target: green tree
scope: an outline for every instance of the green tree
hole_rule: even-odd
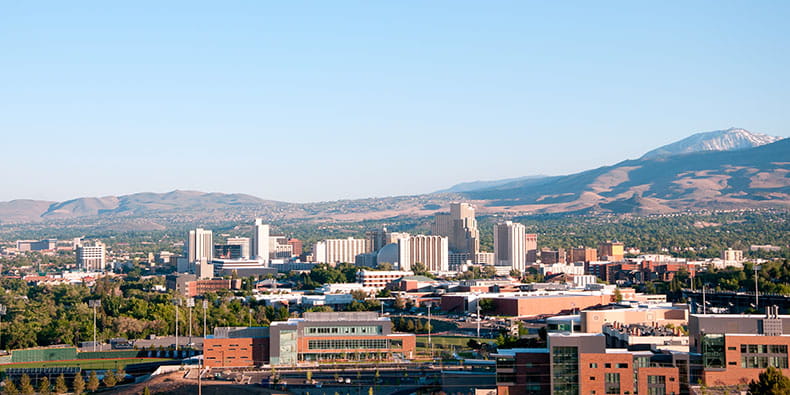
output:
[[[616,288],[614,292],[614,298],[615,302],[619,303],[620,302],[623,300],[623,297],[621,292],[619,288]]]
[[[124,369],[120,369],[115,372],[116,383],[121,383],[125,380],[126,376],[126,373]]]
[[[108,388],[114,387],[117,383],[118,381],[115,372],[111,372],[109,371],[107,372],[106,372],[103,380],[102,380],[104,385]]]
[[[19,391],[13,381],[11,380],[6,379],[3,389],[3,394],[6,395],[18,395]]]
[[[146,386],[143,391],[142,395],[151,395],[150,389]]]
[[[411,267],[411,271],[416,275],[427,275],[429,274],[427,268],[427,267],[424,263],[420,262],[415,262]]]
[[[402,310],[406,308],[406,303],[404,299],[399,295],[397,295],[393,303],[393,307],[397,310]]]
[[[47,376],[45,376],[39,381],[39,385],[38,392],[41,395],[47,395],[51,394],[51,384]]]
[[[31,383],[30,378],[27,374],[23,374],[20,379],[20,393],[23,395],[31,395],[35,394],[35,390]]]
[[[758,382],[753,380],[749,383],[749,394],[772,395],[790,395],[790,378],[782,374],[781,370],[769,366],[766,371],[760,373]]]
[[[77,374],[74,379],[72,384],[72,388],[75,395],[80,395],[84,392],[85,388],[85,382],[81,374]]]
[[[91,371],[86,387],[88,391],[93,392],[94,392],[99,388],[100,384],[98,377],[95,371]]]
[[[55,384],[55,393],[58,394],[64,394],[69,391],[68,390],[68,386],[67,386],[65,378],[63,374],[62,374],[57,377]]]

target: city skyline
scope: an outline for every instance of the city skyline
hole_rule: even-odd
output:
[[[0,201],[24,198],[61,201],[78,197],[175,190],[232,191],[280,201],[303,202],[427,193],[461,182],[538,175],[560,175],[611,164],[698,132],[735,127],[786,137],[789,118],[783,106],[788,100],[787,3],[770,3],[760,8],[744,4],[655,5],[620,3],[592,7],[584,4],[544,5],[513,3],[484,6],[468,3],[225,5],[221,7],[193,3],[68,6],[54,2],[46,5],[21,3],[6,6],[0,18],[0,44],[5,48],[0,127],[7,135],[0,165],[15,172],[0,195]],[[313,181],[330,178],[341,173],[344,180],[318,189]],[[290,174],[276,183],[265,182],[266,174]],[[479,159],[458,161],[460,151]]]

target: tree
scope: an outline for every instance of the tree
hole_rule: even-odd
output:
[[[146,386],[143,391],[142,395],[151,395],[150,389]]]
[[[6,395],[18,395],[19,391],[13,381],[7,379],[5,382],[3,389],[3,394]]]
[[[306,373],[306,380],[307,382],[311,382],[312,380],[312,371],[308,370]]]
[[[411,267],[411,271],[416,275],[425,275],[429,274],[427,268],[425,264],[421,262],[415,262]]]
[[[98,379],[98,377],[95,371],[91,371],[87,384],[86,388],[91,392],[95,392],[99,387],[100,383]]]
[[[621,292],[619,288],[616,288],[614,292],[614,298],[615,302],[619,303],[620,302],[623,300],[623,297]]]
[[[120,369],[115,372],[115,376],[117,383],[121,383],[125,380],[126,376],[126,373],[124,369]]]
[[[104,385],[108,388],[114,387],[117,383],[118,381],[115,372],[106,371],[103,381]]]
[[[80,395],[84,392],[85,388],[85,382],[81,374],[77,374],[74,379],[72,384],[72,388],[75,395]]]
[[[484,313],[492,312],[496,309],[495,302],[493,299],[478,299],[478,302],[481,312],[486,312]]]
[[[38,392],[41,395],[47,395],[51,394],[51,384],[47,376],[45,376],[39,381],[39,385]]]
[[[397,310],[402,310],[406,308],[406,303],[404,299],[399,295],[397,295],[393,303],[393,307]]]
[[[68,386],[67,386],[65,378],[63,374],[62,374],[57,377],[55,385],[55,393],[58,394],[64,394],[69,391],[68,390]]]
[[[29,376],[27,374],[23,374],[20,379],[20,393],[24,395],[31,395],[35,394],[35,390],[31,383]]]
[[[771,366],[764,372],[760,373],[758,382],[753,380],[749,383],[749,394],[772,395],[790,395],[790,378],[782,374],[781,370]]]

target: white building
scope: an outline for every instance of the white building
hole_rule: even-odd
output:
[[[409,271],[415,263],[423,263],[429,272],[445,272],[449,271],[449,254],[448,237],[438,236],[415,235],[398,240],[400,270]]]
[[[268,262],[270,257],[269,244],[270,243],[269,236],[270,231],[269,229],[269,225],[263,224],[263,220],[260,218],[256,218],[255,220],[252,238],[252,245],[251,258]]]
[[[237,245],[241,246],[241,259],[250,259],[250,238],[244,237],[229,237],[226,242],[227,245]]]
[[[408,271],[385,271],[363,270],[358,270],[356,277],[356,282],[367,288],[384,288],[390,283],[406,276],[411,276],[415,273]]]
[[[210,261],[213,257],[213,235],[211,230],[205,230],[201,228],[197,228],[197,229],[189,231],[188,237],[186,245],[187,258],[189,262],[196,262],[204,259]]]
[[[727,249],[722,251],[722,259],[726,264],[732,262],[738,263],[743,261],[743,250],[734,250],[731,248]]]
[[[366,252],[366,239],[356,239],[350,237],[346,239],[330,239],[318,242],[315,246],[313,252],[315,262],[332,264],[343,263],[354,263],[357,255],[362,254]]]
[[[525,244],[525,225],[507,221],[494,225],[494,244],[495,266],[506,267],[522,272],[525,270],[526,253]]]
[[[104,244],[98,241],[93,245],[81,245],[76,248],[76,259],[77,267],[86,271],[104,271],[106,264],[106,249]]]
[[[584,275],[584,264],[566,264],[556,263],[554,264],[540,264],[540,271],[542,275],[554,274],[558,274],[563,273],[571,275]]]

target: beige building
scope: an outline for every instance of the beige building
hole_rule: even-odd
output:
[[[437,213],[432,224],[431,231],[433,235],[444,236],[448,238],[448,247],[450,251],[460,253],[468,253],[473,255],[479,252],[479,233],[476,220],[474,207],[467,203],[451,203],[450,208],[450,213]]]
[[[726,262],[743,262],[743,250],[734,250],[731,248],[722,251],[722,260]]]
[[[434,235],[430,236],[422,235],[417,235],[406,238],[398,239],[400,270],[408,271],[412,269],[412,265],[418,262],[423,263],[429,272],[445,272],[449,270],[449,257],[448,238]]]
[[[188,237],[186,245],[187,258],[190,263],[202,260],[212,261],[213,255],[213,235],[211,230],[206,230],[198,227],[197,229],[189,231]]]
[[[76,249],[76,263],[78,268],[87,271],[104,271],[106,264],[106,249],[104,244],[98,241],[91,245],[79,245]]]
[[[607,241],[607,242],[599,244],[598,253],[600,260],[617,262],[618,261],[623,261],[624,257],[624,247],[623,243],[615,241]]]
[[[523,273],[525,269],[526,254],[525,245],[525,225],[508,221],[494,225],[494,245],[495,265],[501,267],[509,267]]]
[[[343,263],[354,263],[357,255],[366,253],[366,239],[356,239],[350,237],[346,239],[329,239],[316,243],[313,252],[315,262],[332,264]]]
[[[252,238],[251,254],[251,258],[268,262],[270,253],[269,248],[269,242],[270,244],[269,236],[270,232],[269,225],[263,224],[263,220],[260,218],[256,218],[255,220]]]

